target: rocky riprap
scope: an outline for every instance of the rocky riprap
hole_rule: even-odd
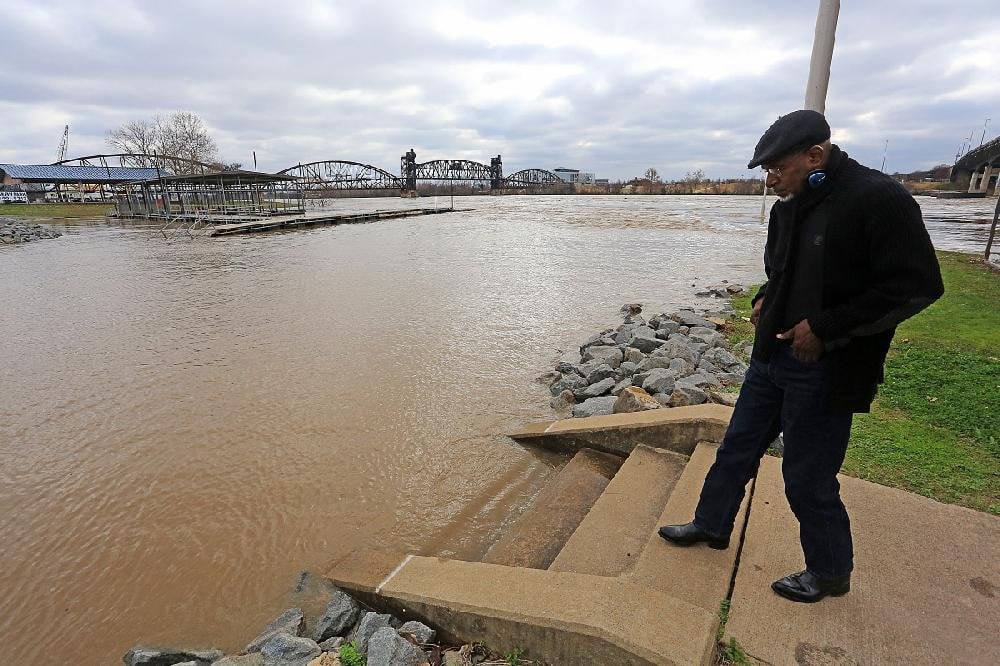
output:
[[[553,371],[538,378],[549,387],[552,408],[561,413],[571,413],[574,418],[699,404],[709,402],[733,405],[737,396],[726,389],[743,384],[751,345],[733,350],[722,329],[731,310],[727,302],[719,312],[700,312],[685,310],[643,318],[639,304],[626,304],[621,311],[625,318],[623,324],[596,334],[583,344],[579,351],[565,354]],[[736,284],[715,288],[728,296],[744,292],[744,288]]]
[[[0,219],[0,244],[14,244],[43,239],[56,238],[63,234],[38,224],[29,224],[6,219]]]
[[[471,666],[475,664],[504,663],[478,643],[447,648],[435,643],[436,631],[416,620],[403,621],[389,614],[381,614],[367,609],[327,579],[304,572],[295,592],[301,591],[305,580],[311,587],[320,589],[321,602],[316,612],[295,608],[288,609],[275,619],[238,654],[227,655],[218,650],[163,648],[136,646],[123,656],[126,666],[348,666],[365,663],[369,666]]]

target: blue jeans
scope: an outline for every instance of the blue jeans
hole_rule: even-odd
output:
[[[851,412],[831,412],[826,406],[824,389],[826,362],[805,363],[794,359],[789,344],[781,344],[767,363],[752,360],[725,436],[718,450],[716,459],[705,479],[694,521],[699,528],[716,536],[730,535],[748,482],[756,476],[761,457],[779,433],[783,433],[784,447],[782,466],[786,498],[800,525],[799,535],[807,569],[824,579],[846,577],[853,570],[853,547],[848,514],[840,498],[840,486],[836,476],[845,457],[852,420]]]

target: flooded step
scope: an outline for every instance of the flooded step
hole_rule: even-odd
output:
[[[545,570],[549,566],[603,492],[622,463],[621,458],[584,448],[577,453],[539,493],[525,512],[491,548],[482,560],[488,563]]]
[[[575,572],[604,576],[617,576],[632,570],[638,561],[639,556],[657,527],[657,523],[675,485],[682,474],[688,461],[688,457],[669,451],[638,445],[630,455],[549,567],[553,571]]]
[[[658,591],[710,611],[718,611],[720,602],[726,597],[734,569],[741,535],[746,517],[750,493],[749,488],[737,516],[728,550],[714,550],[703,544],[687,547],[668,544],[653,529],[632,575],[651,590]],[[703,481],[715,458],[717,444],[701,442],[696,447],[672,491],[657,525],[685,523],[692,519],[698,502]]]

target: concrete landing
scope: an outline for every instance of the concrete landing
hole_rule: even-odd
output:
[[[561,451],[572,451],[587,448],[627,457],[636,446],[644,446],[664,449],[690,455],[699,441],[721,441],[732,413],[732,407],[715,404],[705,404],[693,406],[657,409],[640,412],[532,423],[508,435],[519,442]]]
[[[489,550],[482,560],[488,563],[542,569],[550,565],[604,491],[622,464],[622,458],[584,448],[574,456],[538,494],[524,513]]]
[[[849,595],[815,604],[796,604],[776,596],[770,589],[770,582],[804,567],[798,539],[798,526],[784,496],[779,459],[765,457],[756,483],[751,512],[736,579],[726,634],[736,639],[749,655],[770,664],[809,665],[885,664],[1000,664],[1000,517],[937,502],[921,496],[841,475],[842,496],[852,519],[856,566]]]

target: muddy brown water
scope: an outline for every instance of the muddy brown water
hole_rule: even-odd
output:
[[[456,204],[472,211],[370,224],[220,239],[161,238],[150,226],[91,221],[59,222],[64,237],[0,250],[0,664],[115,664],[135,642],[239,649],[285,607],[300,570],[324,571],[330,561],[363,548],[384,548],[471,558],[481,556],[565,459],[522,448],[501,435],[522,422],[550,417],[547,392],[534,381],[564,351],[617,320],[621,303],[639,301],[651,311],[701,304],[691,285],[759,280],[763,236],[757,197],[461,197]],[[976,205],[959,201],[927,208],[933,235],[945,248],[974,249],[986,235]],[[327,209],[340,212],[434,205],[428,199],[335,200]]]

